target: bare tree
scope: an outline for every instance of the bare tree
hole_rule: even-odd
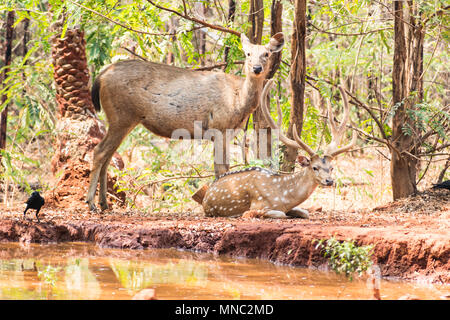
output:
[[[9,11],[7,15],[5,28],[6,34],[5,38],[6,42],[5,46],[6,48],[5,53],[4,64],[5,68],[3,69],[2,78],[2,84],[4,81],[7,77],[9,70],[8,66],[10,65],[12,56],[12,45],[14,33],[14,29],[15,11]],[[7,121],[8,113],[8,105],[5,105],[0,115],[0,149],[4,150],[6,147]],[[1,104],[3,105],[7,100],[7,94],[2,94]]]
[[[300,135],[303,125],[304,99],[306,68],[305,48],[306,28],[306,0],[295,0],[295,5],[291,51],[291,55],[292,61],[290,70],[291,98],[291,107],[289,127],[287,134],[289,138],[293,139],[293,126],[295,125],[298,131],[298,135]],[[287,171],[293,171],[297,154],[297,149],[287,146],[284,153],[284,161],[282,166],[282,170]]]
[[[271,158],[272,143],[271,142],[271,128],[263,116],[260,108],[257,108],[253,114],[253,126],[255,131],[256,141],[256,154],[258,158],[267,159]],[[264,19],[264,5],[262,0],[252,0],[249,15],[249,22],[251,22],[251,28],[248,35],[250,39],[254,43],[261,43]],[[282,31],[282,4],[280,0],[273,0],[271,8],[271,36]],[[271,79],[275,74],[279,67],[281,60],[281,52],[276,52],[270,58],[270,69],[265,79]],[[267,144],[262,145],[263,141]]]
[[[227,19],[228,24],[232,23],[234,21],[236,8],[236,1],[234,0],[229,0],[228,8],[228,12]],[[226,70],[228,64],[230,47],[228,46],[226,46],[224,50],[224,60],[226,64],[225,65],[222,70]]]
[[[418,160],[417,155],[418,151],[413,134],[408,133],[405,129],[418,130],[414,121],[408,114],[408,110],[414,109],[416,104],[423,100],[423,53],[424,27],[420,19],[416,1],[396,1],[394,3],[394,55],[392,79],[393,91],[393,101],[395,113],[393,117],[391,143],[391,180],[394,200],[414,194],[417,190],[416,181]]]

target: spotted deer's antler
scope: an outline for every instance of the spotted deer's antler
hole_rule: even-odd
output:
[[[325,155],[331,157],[335,157],[340,154],[349,150],[355,145],[357,136],[353,131],[352,141],[349,144],[341,148],[339,148],[340,141],[344,135],[349,118],[349,109],[347,97],[344,90],[340,87],[339,87],[344,103],[344,115],[341,124],[338,126],[334,120],[331,105],[328,101],[329,124],[330,123],[332,139],[331,143],[327,146]],[[266,83],[261,96],[261,104],[260,102],[262,113],[272,129],[279,129],[280,139],[285,145],[296,148],[305,150],[312,158],[316,153],[311,148],[302,141],[298,135],[295,124],[293,126],[293,136],[295,141],[286,137],[282,132],[281,128],[281,119],[282,115],[278,100],[277,103],[277,108],[279,120],[276,125],[270,114],[267,97],[273,82],[273,78]]]
[[[327,99],[328,111],[328,119],[330,124],[332,140],[326,149],[325,154],[331,157],[336,157],[336,156],[349,150],[354,146],[356,142],[357,136],[353,130],[352,139],[350,143],[340,149],[339,146],[340,142],[347,128],[346,127],[349,120],[349,107],[348,103],[347,96],[343,88],[339,86],[339,90],[340,90],[344,105],[344,113],[342,121],[340,125],[336,124],[332,110],[331,104]]]
[[[311,157],[316,154],[311,148],[302,141],[298,135],[295,123],[293,126],[293,136],[295,140],[290,139],[284,135],[280,127],[281,127],[282,112],[278,100],[277,102],[278,124],[275,123],[270,114],[269,107],[267,103],[268,99],[266,98],[268,95],[271,87],[273,83],[273,79],[270,79],[266,84],[263,90],[260,103],[262,112],[266,120],[269,124],[271,128],[275,130],[279,130],[280,140],[286,145],[294,148],[301,149],[305,150]]]

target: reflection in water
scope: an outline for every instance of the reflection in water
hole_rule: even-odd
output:
[[[208,272],[205,262],[199,262],[187,260],[182,260],[175,263],[171,262],[163,264],[133,261],[120,260],[111,258],[109,259],[111,268],[122,286],[129,290],[130,294],[138,289],[143,289],[151,286],[165,284],[181,284],[204,287],[206,285]]]
[[[64,280],[67,291],[66,295],[64,299],[76,300],[87,299],[95,300],[100,298],[101,290],[99,283],[93,273],[89,268],[89,258],[67,258],[67,266],[65,270]]]
[[[81,243],[66,243],[46,245],[33,244],[25,246],[15,243],[0,243],[0,299],[128,299],[144,288],[155,288],[158,299],[372,299],[372,292],[363,279],[350,282],[346,279],[333,273],[276,265],[265,261],[249,259],[235,259],[169,249],[139,250],[104,249],[91,244]],[[382,299],[396,299],[405,294],[415,295],[423,299],[437,299],[450,291],[449,286],[420,285],[413,283],[381,281],[380,287]]]

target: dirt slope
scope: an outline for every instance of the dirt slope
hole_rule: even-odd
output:
[[[382,276],[450,284],[450,232],[448,191],[431,192],[431,191],[402,202],[393,203],[371,211],[347,213],[341,212],[312,212],[310,220],[275,220],[211,218],[190,215],[186,213],[161,216],[144,216],[136,212],[117,211],[100,214],[91,214],[84,210],[67,210],[46,208],[42,210],[43,216],[40,224],[30,218],[24,221],[21,208],[3,209],[0,218],[0,241],[40,242],[79,241],[90,241],[105,247],[140,249],[169,247],[242,257],[260,258],[284,264],[317,268],[323,268],[326,263],[315,243],[316,239],[327,239],[333,236],[340,240],[355,239],[358,245],[374,244],[373,260],[381,267]],[[425,200],[429,201],[427,205],[416,206]]]

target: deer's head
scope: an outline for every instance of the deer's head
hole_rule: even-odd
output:
[[[278,33],[271,37],[270,42],[266,45],[255,45],[250,43],[250,41],[245,34],[241,33],[241,42],[244,53],[245,53],[245,59],[246,57],[244,69],[246,76],[255,77],[260,77],[266,73],[268,69],[269,65],[269,58],[273,53],[281,51],[284,44],[284,38],[283,33]]]
[[[302,155],[297,156],[297,161],[302,165],[300,166],[306,167],[311,171],[316,183],[325,186],[329,186],[333,185],[334,181],[332,174],[333,169],[332,162],[332,157],[326,155],[321,157],[315,153],[310,159]]]
[[[310,170],[317,184],[328,186],[333,185],[334,181],[332,175],[333,168],[332,161],[336,156],[349,150],[354,146],[357,137],[353,130],[352,141],[347,145],[339,148],[340,142],[345,132],[349,117],[349,108],[346,93],[340,86],[339,88],[344,102],[344,114],[342,122],[338,126],[335,121],[330,103],[328,103],[328,118],[331,130],[332,140],[325,150],[324,155],[320,156],[315,152],[305,143],[301,140],[297,132],[295,124],[293,126],[293,134],[294,140],[286,137],[280,129],[282,116],[281,110],[278,100],[277,105],[279,119],[276,125],[270,114],[269,108],[266,97],[269,93],[273,81],[271,78],[264,87],[261,97],[261,109],[264,116],[272,129],[279,129],[280,139],[285,145],[298,149],[302,149],[308,153],[310,158],[299,156],[297,159],[300,164]]]

